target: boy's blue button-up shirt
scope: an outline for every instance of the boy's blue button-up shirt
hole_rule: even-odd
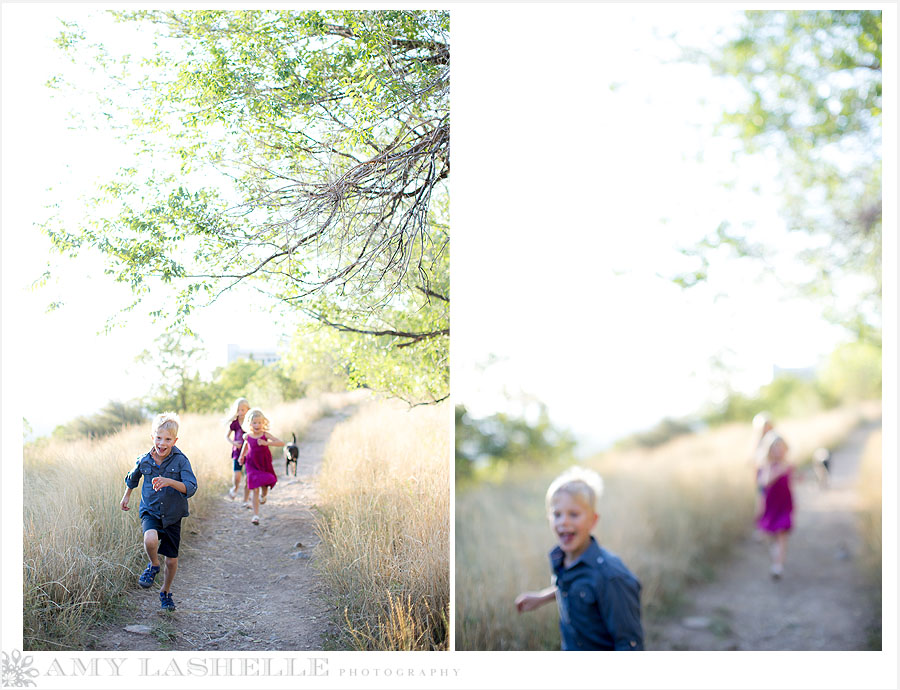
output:
[[[550,554],[560,618],[560,626],[563,650],[643,650],[643,634],[640,619],[640,583],[616,555],[603,549],[592,536],[590,545],[577,561],[567,569],[563,564],[564,554],[558,545]]]
[[[141,493],[139,516],[150,515],[160,519],[164,525],[170,524],[188,515],[187,498],[193,496],[197,489],[197,481],[188,459],[176,446],[171,451],[161,464],[157,465],[150,452],[138,458],[135,467],[125,478],[125,484],[132,489],[136,488],[142,476],[144,477]],[[159,491],[155,491],[152,486],[152,479],[158,476],[163,476],[185,483],[186,495],[171,487],[165,487]]]

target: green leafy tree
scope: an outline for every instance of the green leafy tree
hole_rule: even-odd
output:
[[[544,404],[539,404],[537,418],[533,420],[501,412],[484,418],[473,418],[463,404],[455,407],[455,459],[456,475],[459,480],[473,477],[479,468],[502,466],[512,464],[539,464],[558,463],[572,458],[576,443],[572,433],[554,425],[550,419],[547,408]]]
[[[826,316],[848,327],[865,341],[880,343],[881,314],[882,158],[882,12],[867,10],[793,11],[747,11],[736,33],[713,51],[688,50],[688,58],[708,65],[714,74],[730,84],[739,84],[740,104],[724,112],[720,131],[734,135],[743,145],[744,155],[771,154],[779,163],[784,214],[789,230],[809,236],[799,256],[804,272],[789,279],[809,296],[824,300]],[[741,231],[725,223],[696,247],[685,252],[699,258],[700,268],[675,280],[686,287],[707,279],[706,269],[719,249],[740,256],[771,260],[775,248],[764,246],[753,231]]]
[[[882,398],[882,351],[880,347],[864,342],[842,344],[832,353],[821,375],[822,385],[829,395],[838,400],[861,400]]]
[[[430,380],[409,395],[447,397],[449,327],[448,208],[449,150],[449,14],[445,11],[158,11],[116,11],[119,21],[154,35],[154,51],[146,57],[112,56],[103,44],[90,44],[81,28],[69,24],[57,42],[76,62],[96,64],[120,90],[98,92],[101,110],[139,156],[99,189],[84,223],[76,229],[56,217],[43,226],[57,250],[72,256],[92,247],[105,255],[109,274],[132,287],[137,302],[166,285],[174,289],[175,307],[166,310],[179,321],[228,290],[244,286],[257,290],[276,308],[355,336],[363,343],[351,365],[368,384],[382,381],[387,374],[371,367],[388,365],[433,367],[419,375]],[[59,77],[52,85],[63,90],[67,81]],[[409,357],[405,353],[420,350],[428,354]]]
[[[779,418],[803,416],[811,414],[831,405],[834,401],[829,398],[823,389],[819,381],[815,379],[805,378],[790,374],[783,374],[774,378],[772,382],[761,388],[758,396],[763,409],[768,411]]]
[[[313,395],[317,393],[344,391],[354,387],[350,377],[349,358],[343,354],[343,340],[348,339],[345,335],[332,329],[300,328],[282,357],[281,363],[288,375],[302,387],[306,395]],[[350,337],[350,342],[357,342],[356,338]]]
[[[303,389],[301,385],[294,381],[277,365],[262,365],[249,380],[245,388],[245,396],[252,401],[254,405],[270,405],[302,397]]]
[[[735,391],[729,392],[722,403],[703,415],[703,422],[713,425],[731,422],[747,423],[757,414],[764,411],[772,414],[777,418],[784,418],[808,415],[833,406],[838,400],[831,396],[819,380],[803,378],[790,374],[781,374],[752,394],[746,394]]]
[[[182,335],[166,330],[154,340],[154,347],[146,349],[136,358],[138,362],[153,366],[157,371],[157,376],[149,397],[149,407],[159,410],[172,410],[177,412],[192,411],[202,407],[197,400],[202,397],[204,387],[195,363],[205,352],[200,339],[195,335]]]
[[[241,358],[228,363],[225,367],[217,367],[213,374],[210,386],[213,391],[213,398],[208,411],[223,411],[228,409],[238,397],[247,397],[252,404],[263,404],[250,398],[247,391],[251,380],[263,367],[262,363],[249,359]]]
[[[229,408],[238,397],[246,397],[255,406],[265,406],[299,398],[305,394],[305,384],[291,376],[285,367],[280,364],[267,365],[252,359],[241,358],[215,369],[210,380],[199,384],[192,401],[194,411],[221,412]]]

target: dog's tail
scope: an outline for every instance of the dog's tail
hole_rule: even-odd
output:
[[[292,442],[295,446],[296,444],[296,436],[294,432],[292,432]]]

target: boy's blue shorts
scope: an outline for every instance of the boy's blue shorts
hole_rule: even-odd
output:
[[[154,516],[146,515],[141,518],[142,524],[142,529],[144,533],[151,529],[156,530],[159,538],[158,554],[166,557],[177,558],[179,551],[181,531],[181,520],[167,527],[163,527],[161,520]]]
[[[233,458],[233,470],[234,472],[243,471],[244,467],[239,462],[237,458]]]

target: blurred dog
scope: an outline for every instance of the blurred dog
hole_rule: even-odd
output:
[[[820,488],[827,488],[831,472],[831,452],[826,448],[822,447],[817,449],[813,454],[813,469],[819,484]]]
[[[285,468],[285,475],[288,476],[293,468],[293,475],[297,477],[297,470],[299,451],[298,447],[296,444],[296,436],[292,431],[292,442],[287,444],[284,446]]]

